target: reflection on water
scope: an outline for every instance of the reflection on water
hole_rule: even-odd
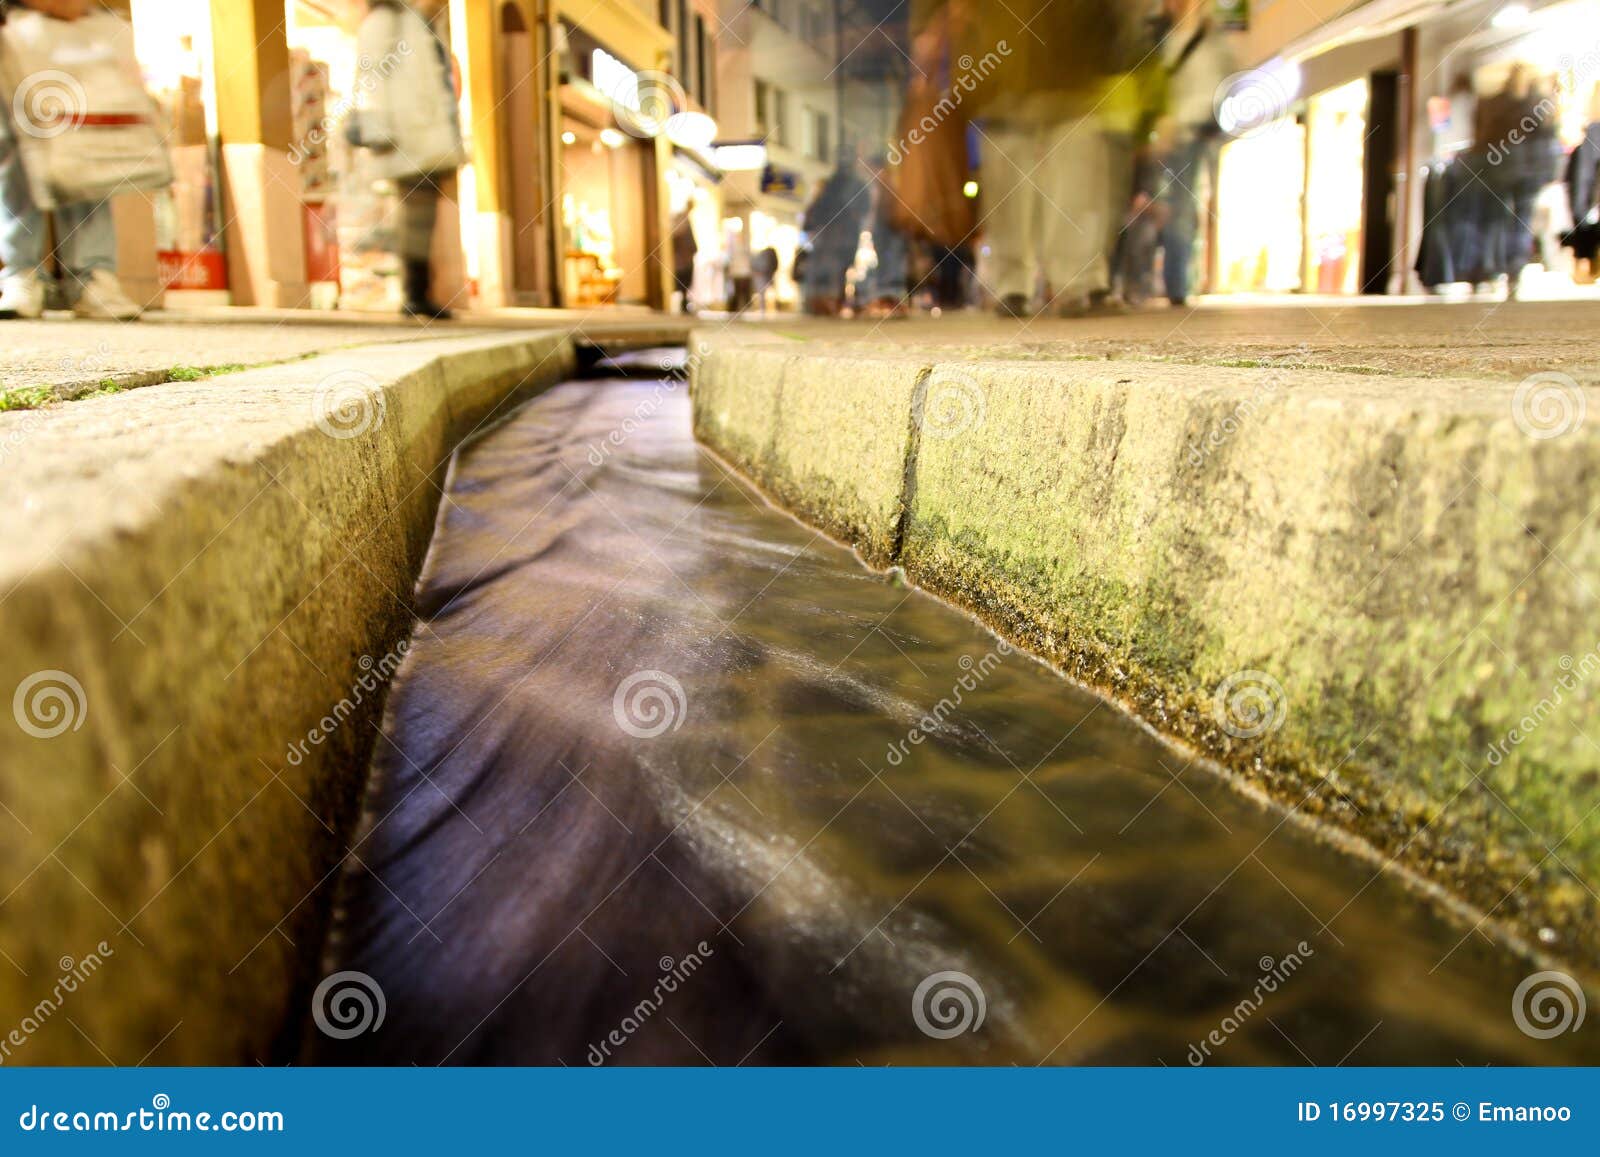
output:
[[[1592,1028],[1541,1042],[1517,1030],[1511,996],[1531,968],[1439,916],[1368,865],[1322,847],[1282,816],[1238,796],[1112,707],[1071,686],[950,608],[862,568],[851,554],[770,508],[693,442],[681,383],[575,382],[550,392],[461,454],[420,591],[420,622],[386,717],[358,860],[353,857],[330,967],[368,972],[385,994],[382,1028],[342,1042],[312,1033],[314,1060],[394,1063],[1401,1063],[1570,1062],[1598,1057]]]

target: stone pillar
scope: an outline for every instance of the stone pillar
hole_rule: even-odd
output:
[[[233,304],[280,308],[304,307],[308,297],[304,236],[304,212],[298,172],[288,156],[292,134],[291,90],[284,0],[212,0],[213,44],[217,68],[218,111],[226,249]]]

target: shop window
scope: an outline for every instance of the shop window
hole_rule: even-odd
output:
[[[757,133],[764,137],[771,137],[772,115],[772,89],[768,83],[756,78],[754,85],[755,128]]]
[[[772,103],[772,137],[780,147],[790,147],[791,137],[788,112],[788,94],[781,89],[773,88],[771,93]]]
[[[691,95],[699,95],[692,91],[693,81],[693,46],[691,40],[693,29],[687,0],[678,0],[677,23],[676,27],[677,41],[678,78],[686,85],[691,86]]]
[[[696,44],[695,95],[703,107],[709,109],[711,102],[710,67],[711,59],[710,47],[711,41],[704,19],[697,15],[694,20]]]

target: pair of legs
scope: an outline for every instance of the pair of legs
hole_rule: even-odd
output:
[[[1041,271],[1058,303],[1078,305],[1108,288],[1107,240],[1113,234],[1111,148],[1095,118],[1085,117],[1050,123],[996,121],[985,132],[995,157],[984,165],[988,199],[985,224],[993,255],[994,291],[1002,303],[1030,302]]]
[[[411,316],[425,319],[446,320],[451,316],[449,309],[434,302],[431,292],[433,271],[431,253],[442,193],[441,184],[447,174],[430,173],[417,175],[397,182],[400,207],[398,250],[402,262],[404,297],[402,311]]]
[[[1190,266],[1200,223],[1201,209],[1198,191],[1205,168],[1209,162],[1209,150],[1205,140],[1190,138],[1177,145],[1163,161],[1163,179],[1167,189],[1163,199],[1168,207],[1169,216],[1162,229],[1163,268],[1166,295],[1173,305],[1184,305],[1189,295],[1191,281]]]
[[[808,312],[823,316],[837,315],[843,302],[846,274],[855,257],[855,249],[852,243],[847,249],[843,239],[830,235],[821,240],[813,239],[813,247],[805,265],[804,291]]]
[[[906,236],[886,221],[881,221],[873,227],[872,236],[877,262],[864,287],[866,300],[871,304],[896,308],[902,307],[905,298],[909,265],[909,243]]]
[[[22,164],[21,156],[4,118],[0,116],[0,266],[4,267],[6,313],[36,315],[35,303],[42,303],[44,265],[49,253],[49,232],[46,214],[38,208]],[[61,271],[61,291],[67,305],[99,305],[101,296],[121,295],[115,284],[116,236],[110,205],[103,201],[59,206],[54,211],[56,234],[55,255]]]

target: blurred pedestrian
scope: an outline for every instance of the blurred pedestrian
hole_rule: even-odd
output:
[[[765,317],[768,310],[768,302],[780,265],[780,256],[773,246],[768,245],[756,253],[751,260],[754,296],[761,316]]]
[[[693,229],[690,206],[684,209],[679,215],[672,228],[671,238],[674,284],[680,297],[682,313],[692,314],[696,311],[692,294],[695,269],[698,253],[698,245]]]
[[[1489,256],[1489,271],[1504,274],[1508,301],[1517,298],[1523,271],[1535,258],[1534,214],[1541,191],[1556,179],[1559,159],[1564,154],[1557,131],[1558,108],[1553,97],[1541,94],[1524,64],[1513,64],[1501,91],[1478,101],[1475,160],[1490,195],[1485,198],[1484,234]]]
[[[862,296],[868,316],[898,318],[908,316],[906,297],[909,266],[909,239],[897,222],[899,200],[894,184],[895,175],[886,157],[873,158],[868,167],[871,177],[871,204],[869,223],[876,262],[864,283]]]
[[[869,188],[854,149],[845,152],[835,170],[824,182],[804,214],[804,228],[809,240],[809,250],[804,269],[805,308],[814,316],[837,317],[843,308],[847,272],[855,261],[861,235],[871,203]]]
[[[1192,283],[1190,267],[1202,217],[1200,188],[1213,163],[1221,133],[1215,117],[1216,92],[1233,70],[1230,52],[1209,17],[1207,0],[1165,0],[1166,25],[1161,38],[1161,58],[1167,77],[1164,112],[1157,124],[1155,154],[1159,162],[1157,197],[1163,207],[1161,230],[1164,289],[1171,305],[1186,306]]]
[[[726,262],[726,273],[730,296],[729,307],[736,313],[742,313],[748,309],[752,301],[754,286],[754,276],[752,258],[745,221],[737,221],[738,228],[734,229],[729,239]]]
[[[1063,316],[1088,313],[1109,289],[1108,251],[1118,223],[1111,154],[1101,107],[1135,60],[1143,26],[1137,5],[1099,0],[1015,0],[1006,4],[975,3],[971,0],[923,0],[913,18],[913,35],[934,19],[948,20],[955,59],[977,63],[1002,57],[980,77],[957,78],[982,125],[984,207],[982,226],[992,250],[994,290],[1003,316],[1030,315],[1041,272],[1049,290],[1048,304]]]
[[[374,153],[378,175],[393,182],[402,203],[398,247],[403,269],[403,314],[422,320],[448,320],[451,310],[433,300],[432,243],[444,184],[466,162],[452,57],[434,25],[445,0],[368,0],[368,11],[358,30],[357,47],[360,70],[356,81],[357,109],[350,128],[351,142]]]
[[[46,215],[35,199],[16,134],[27,131],[27,124],[13,123],[10,113],[21,117],[20,102],[11,101],[12,108],[0,112],[0,267],[0,319],[40,318],[47,302],[46,258],[48,233]],[[142,311],[125,293],[117,276],[117,240],[109,199],[102,199],[55,205],[53,211],[57,243],[54,251],[60,274],[58,285],[61,300],[80,317],[105,320],[134,320]],[[93,0],[0,0],[0,25],[5,22],[8,10],[30,9],[56,21],[71,22],[104,10]]]

